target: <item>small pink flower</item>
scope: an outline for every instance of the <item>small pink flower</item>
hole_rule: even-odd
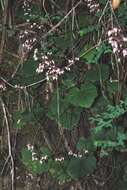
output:
[[[127,49],[123,49],[122,54],[123,52],[123,57],[127,56]]]

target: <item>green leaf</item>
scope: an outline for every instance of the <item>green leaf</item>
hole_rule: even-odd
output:
[[[75,84],[73,80],[71,79],[64,79],[62,82],[64,87],[66,88],[70,88],[75,86]]]
[[[58,120],[59,118],[58,117],[64,113],[65,110],[66,112],[67,108],[68,110],[69,104],[65,102],[63,98],[58,98],[57,93],[55,92],[49,105],[48,112],[48,116],[52,119],[56,118],[54,119]]]
[[[92,26],[94,25],[90,26],[86,27],[88,28],[84,28],[79,31],[80,36],[82,37],[87,34],[98,30],[99,28],[99,26],[98,25]]]
[[[123,132],[118,132],[117,137],[118,145],[120,146],[124,146],[125,144],[125,140],[127,140],[127,134]]]
[[[32,160],[32,155],[31,150],[30,152],[27,148],[23,148],[21,152],[21,155],[23,162],[29,162],[27,161]]]
[[[61,116],[59,121],[60,125],[60,127],[62,127],[66,129],[72,130],[73,128],[77,127],[78,122],[79,122],[81,111],[81,109],[80,108],[70,107],[69,108],[69,109],[64,112]]]
[[[23,113],[22,111],[22,116],[24,123],[30,123],[34,122],[34,116],[32,112],[28,111],[24,111]]]
[[[90,48],[89,50],[85,52],[81,55],[79,56],[86,60],[87,64],[95,63],[95,57],[97,53],[97,52],[96,48]]]
[[[42,162],[41,164],[39,159],[37,160],[32,160],[32,152],[27,149],[28,148],[23,148],[21,152],[22,161],[23,163],[27,168],[29,170],[34,174],[40,174],[44,172],[47,172],[49,168],[48,161],[47,164],[44,160],[43,163]]]
[[[108,53],[110,49],[109,46],[108,46],[104,43],[101,44],[96,47],[95,46],[91,47],[83,52],[84,53],[81,53],[80,57],[81,57],[85,60],[87,64],[97,64],[99,60],[103,54],[104,52],[104,54]]]
[[[70,89],[66,97],[65,96],[65,100],[69,103],[73,104],[75,106],[79,106],[79,102],[78,98],[79,100],[80,90],[76,87],[74,87]]]
[[[43,147],[40,148],[41,156],[49,156],[50,157],[51,156],[51,152],[48,148],[43,146]]]
[[[68,165],[68,160],[65,160],[61,162],[53,162],[50,169],[49,170],[50,174],[61,183],[64,183],[70,181],[71,179],[66,170]]]
[[[110,104],[109,100],[105,97],[103,96],[99,96],[101,97],[97,98],[93,106],[92,107],[92,111],[96,113],[100,113],[105,111],[103,110],[106,110],[108,104]]]
[[[86,176],[93,173],[93,172],[96,168],[96,158],[93,156],[89,156],[86,158],[72,158],[68,166],[67,170],[68,174],[73,178],[71,179],[78,179],[82,177]]]
[[[79,89],[76,87],[75,87],[71,89],[70,90],[66,98],[66,101],[74,105],[74,106],[78,106],[88,108],[92,106],[90,105],[92,105],[94,101],[97,96],[97,92],[96,88],[93,84],[89,83],[85,83],[87,84],[82,85],[80,89]]]
[[[94,149],[94,145],[92,137],[84,138],[85,137],[80,137],[76,145],[77,150],[84,151],[88,150],[88,152],[91,151],[95,150]]]
[[[48,164],[44,162],[41,164],[39,160],[36,160],[32,161],[31,165],[27,166],[30,167],[31,171],[35,174],[40,174],[48,171],[49,167],[48,169]]]
[[[95,65],[91,70],[87,71],[85,75],[85,79],[92,82],[103,80],[104,82],[107,78],[108,80],[109,74],[109,66],[107,65],[102,64],[104,65]]]
[[[71,105],[66,101],[62,98],[59,99],[59,101],[57,101],[57,96],[56,93],[53,97],[51,102],[49,106],[48,113],[48,117],[54,120],[58,123],[58,126],[63,128],[71,130],[72,129],[76,127],[80,117],[81,110],[82,109],[78,107],[74,107]]]

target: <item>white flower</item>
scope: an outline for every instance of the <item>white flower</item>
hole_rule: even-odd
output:
[[[28,144],[27,145],[28,150],[33,151],[34,147],[32,146],[34,145]]]
[[[71,149],[68,153],[68,155],[73,155],[73,153]]]
[[[123,37],[123,41],[126,42],[127,42],[127,37]]]
[[[123,57],[127,56],[127,49],[123,49],[122,54],[123,52]]]
[[[118,32],[118,28],[114,27],[116,28],[113,28],[113,32],[116,33]]]
[[[75,157],[77,157],[79,156],[75,153],[73,153],[74,158]]]
[[[75,61],[79,61],[79,57],[75,57]]]
[[[56,163],[58,160],[60,162],[64,160],[64,157],[59,157],[61,158],[55,158]]]
[[[46,155],[42,157],[41,158],[41,162],[43,160],[47,160],[48,156]]]
[[[82,158],[82,154],[78,154],[78,157],[81,158]]]
[[[88,150],[85,150],[85,154],[89,153],[88,152]]]

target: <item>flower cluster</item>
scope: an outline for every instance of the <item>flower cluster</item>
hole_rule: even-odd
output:
[[[50,52],[48,52],[47,55],[43,55],[43,53],[40,59],[40,62],[37,69],[36,68],[36,72],[39,74],[41,73],[45,73],[45,75],[47,80],[51,79],[53,80],[57,80],[59,76],[63,74],[65,70],[68,71],[70,71],[71,66],[77,61],[79,61],[79,58],[75,57],[74,59],[68,59],[66,66],[65,66],[61,68],[55,64],[55,62],[51,57],[52,53]],[[33,57],[35,61],[38,60],[38,59],[37,55],[38,51],[37,49],[34,53],[34,56]]]
[[[31,5],[32,0],[24,0],[23,5],[22,7],[24,12],[24,16],[28,17],[26,18],[28,19],[25,21],[29,22],[30,20],[28,18],[32,16],[31,13],[31,8],[30,3]]]
[[[37,156],[37,154],[34,150],[34,146],[30,144],[27,144],[27,148],[32,154],[32,161],[37,160],[41,163],[39,164],[44,164],[42,163],[48,159],[48,155],[43,156],[39,159]]]
[[[68,152],[68,156],[71,156],[77,158],[82,158],[83,156],[83,155],[79,153],[75,153],[71,150]],[[60,157],[56,157],[55,160],[57,162],[61,162],[65,160],[66,159],[62,156]],[[88,152],[88,150],[86,150],[85,153],[86,155]]]
[[[54,159],[56,160],[54,161],[59,162],[64,161],[66,159],[63,157],[59,157]]]
[[[99,11],[100,10],[100,6],[98,2],[95,1],[97,0],[84,0],[84,1],[87,5],[88,9],[89,7],[90,13],[94,13]]]
[[[41,73],[45,72],[47,80],[49,80],[49,78],[52,78],[53,80],[57,80],[59,75],[63,74],[64,71],[55,65],[55,63],[53,59],[51,59],[48,55],[44,55],[42,56],[41,57],[41,62],[39,64],[38,68],[36,70],[37,73]]]
[[[25,58],[28,53],[32,50],[33,46],[33,45],[36,41],[36,37],[35,32],[31,31],[29,28],[29,24],[30,20],[29,18],[31,15],[31,0],[24,0],[22,7],[22,8],[24,12],[24,17],[26,18],[26,22],[27,24],[24,30],[21,30],[19,34],[19,38],[21,46],[21,53],[23,58]]]
[[[66,71],[70,71],[71,66],[76,62],[79,61],[79,58],[67,59],[65,59],[65,63],[63,67],[57,64],[52,57],[52,52],[42,53],[41,54],[37,48],[34,49],[34,46],[38,47],[37,46],[39,35],[41,39],[41,36],[47,32],[47,23],[45,28],[45,23],[41,24],[38,20],[36,23],[36,18],[33,23],[33,18],[37,16],[35,15],[33,16],[32,6],[34,5],[34,1],[30,0],[24,0],[24,2],[22,8],[24,12],[24,16],[26,19],[26,25],[24,30],[20,31],[19,35],[20,47],[21,57],[22,55],[23,60],[27,59],[29,53],[32,52],[33,52],[33,59],[39,63],[38,67],[36,70],[36,71],[38,74],[43,73],[48,81],[49,79],[56,80],[57,80],[59,76],[63,74],[65,70]]]
[[[124,36],[121,29],[116,27],[113,28],[109,30],[108,30],[107,34],[108,38],[108,42],[111,46],[113,50],[113,53],[117,55],[119,58],[120,61],[120,57],[126,57],[127,55],[127,50],[126,45],[125,47],[127,41],[127,37]]]
[[[33,36],[33,32],[31,36],[31,33],[26,29],[25,31],[21,31],[19,35],[20,40],[21,44],[23,58],[25,58],[25,57],[32,49],[35,42],[37,41],[36,35],[35,32]]]
[[[43,164],[46,160],[47,161],[49,157],[48,156],[48,155],[41,156],[41,158],[39,158],[37,157],[37,153],[35,153],[33,145],[29,144],[27,144],[27,148],[29,152],[30,151],[32,154],[32,161],[37,160],[41,163],[39,164]],[[81,158],[84,156],[80,153],[74,153],[71,149],[68,153],[68,156],[71,156],[77,158]],[[53,160],[56,162],[61,162],[65,160],[65,157],[61,155],[62,156],[55,156]],[[86,151],[83,153],[87,154],[88,152],[88,150],[84,150]]]
[[[82,158],[83,156],[83,155],[79,153],[74,153],[71,149],[68,153],[69,156],[72,156],[78,158]],[[85,154],[89,152],[87,151],[85,151]]]
[[[33,145],[29,144],[27,144],[27,148],[32,154],[32,161],[37,160],[38,160],[37,155],[34,151],[34,149]]]
[[[25,87],[18,84],[17,86],[17,84],[13,87],[16,89],[24,89]]]
[[[20,32],[18,36],[20,41],[21,47],[21,49],[22,57],[25,58],[29,52],[33,49],[34,45],[37,41],[38,34],[42,34],[40,33],[42,32],[44,28],[43,25],[40,24],[34,21],[34,22],[31,20],[32,16],[32,0],[24,0],[22,7],[22,8],[24,12],[24,16],[26,19],[26,23],[25,28],[24,30],[20,30]]]
[[[33,58],[36,62],[38,59],[38,55],[37,57],[38,51],[37,47],[36,49],[35,47],[34,52]]]
[[[43,155],[40,159],[40,162],[41,164],[48,159],[48,156],[46,155],[44,157]]]

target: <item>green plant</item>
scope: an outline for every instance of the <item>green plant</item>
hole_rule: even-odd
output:
[[[117,123],[117,119],[125,113],[126,113],[127,109],[127,99],[124,99],[126,100],[120,102],[120,104],[115,106],[109,105],[104,113],[98,114],[94,117],[90,118],[91,122],[95,124],[95,128],[92,129],[92,134],[94,135],[95,141],[94,139],[94,144],[96,147],[100,147],[105,150],[110,151],[111,151],[114,149],[119,150],[123,148],[126,148],[126,143],[125,143],[127,139],[127,135],[122,126],[119,126]]]
[[[126,32],[127,18],[126,14],[127,10],[127,3],[122,1],[117,10],[113,10],[109,1],[105,0],[77,1],[66,0],[34,1],[25,0],[17,1],[12,1],[0,0],[0,37],[1,41],[0,48],[0,63],[1,67],[0,72],[0,146],[2,158],[0,158],[0,173],[4,175],[8,174],[11,179],[11,189],[14,190],[14,184],[20,184],[19,180],[21,179],[20,174],[24,177],[28,172],[37,177],[37,181],[45,179],[51,182],[45,189],[65,189],[65,185],[67,185],[66,189],[106,189],[106,185],[109,189],[126,189],[126,150],[127,134],[126,130],[127,94],[126,60],[127,54],[127,37]],[[50,187],[52,183],[54,186]]]

